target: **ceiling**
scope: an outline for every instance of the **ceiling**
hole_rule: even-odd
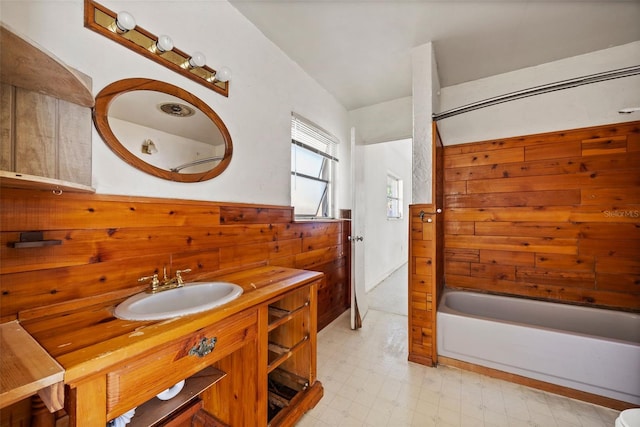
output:
[[[490,1],[454,0],[444,1],[422,0],[230,0],[231,4],[321,85],[331,93],[349,110],[412,95],[411,49],[429,42],[433,44],[441,86],[445,87],[585,53],[640,40],[640,0],[561,1],[557,0],[498,0]]]

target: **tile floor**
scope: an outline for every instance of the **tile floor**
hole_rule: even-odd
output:
[[[370,308],[364,320],[362,329],[353,332],[349,327],[349,312],[345,313],[318,334],[318,378],[324,384],[325,394],[319,404],[300,421],[299,426],[388,426],[392,427],[411,426],[516,426],[565,427],[574,426],[613,427],[617,411],[547,393],[462,370],[446,367],[430,368],[407,361],[407,317],[398,313],[399,307],[386,307],[376,301],[385,301],[379,294],[406,292],[406,280],[396,280],[402,272],[373,289],[369,296]]]

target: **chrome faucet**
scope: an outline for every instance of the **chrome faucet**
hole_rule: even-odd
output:
[[[148,280],[151,280],[150,287],[147,291],[149,293],[155,293],[171,289],[182,287],[184,283],[182,276],[182,273],[186,273],[191,272],[191,269],[177,270],[174,278],[169,279],[167,275],[166,266],[163,269],[163,280],[161,283],[156,272],[153,276],[147,276],[139,278],[138,281],[141,282]]]

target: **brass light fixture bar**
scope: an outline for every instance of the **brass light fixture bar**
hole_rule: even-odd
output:
[[[190,55],[174,47],[164,50],[158,48],[159,37],[136,25],[131,29],[122,29],[117,22],[118,14],[92,0],[85,0],[84,11],[84,26],[140,54],[224,96],[228,98],[229,88],[229,81],[216,80],[217,74],[221,74],[222,68],[219,72],[205,65],[198,64],[194,59],[198,54]],[[227,74],[227,68],[223,74]]]

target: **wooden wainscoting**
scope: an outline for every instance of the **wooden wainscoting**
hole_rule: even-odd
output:
[[[268,264],[320,271],[326,275],[318,295],[319,328],[324,327],[349,307],[349,263],[348,221],[317,221],[295,222],[290,207],[72,193],[57,195],[44,191],[3,188],[0,194],[0,317],[2,321],[39,316],[51,310],[81,307],[92,303],[122,298],[142,290],[146,285],[138,283],[138,278],[162,272],[165,265],[170,275],[179,269],[191,268],[193,272],[184,274],[186,281],[203,280],[250,266]],[[14,249],[11,243],[20,241],[20,232],[42,231],[44,240],[57,240],[62,243],[58,245]]]
[[[640,310],[640,121],[444,147],[445,193],[445,279],[448,286],[613,308]]]
[[[409,314],[408,318],[409,326],[409,360],[433,367],[437,362],[436,312],[438,301],[441,295],[444,284],[444,262],[443,249],[444,223],[441,211],[443,204],[443,167],[444,155],[442,142],[434,121],[433,126],[432,194],[435,202],[431,204],[410,205],[409,256],[409,297]]]

